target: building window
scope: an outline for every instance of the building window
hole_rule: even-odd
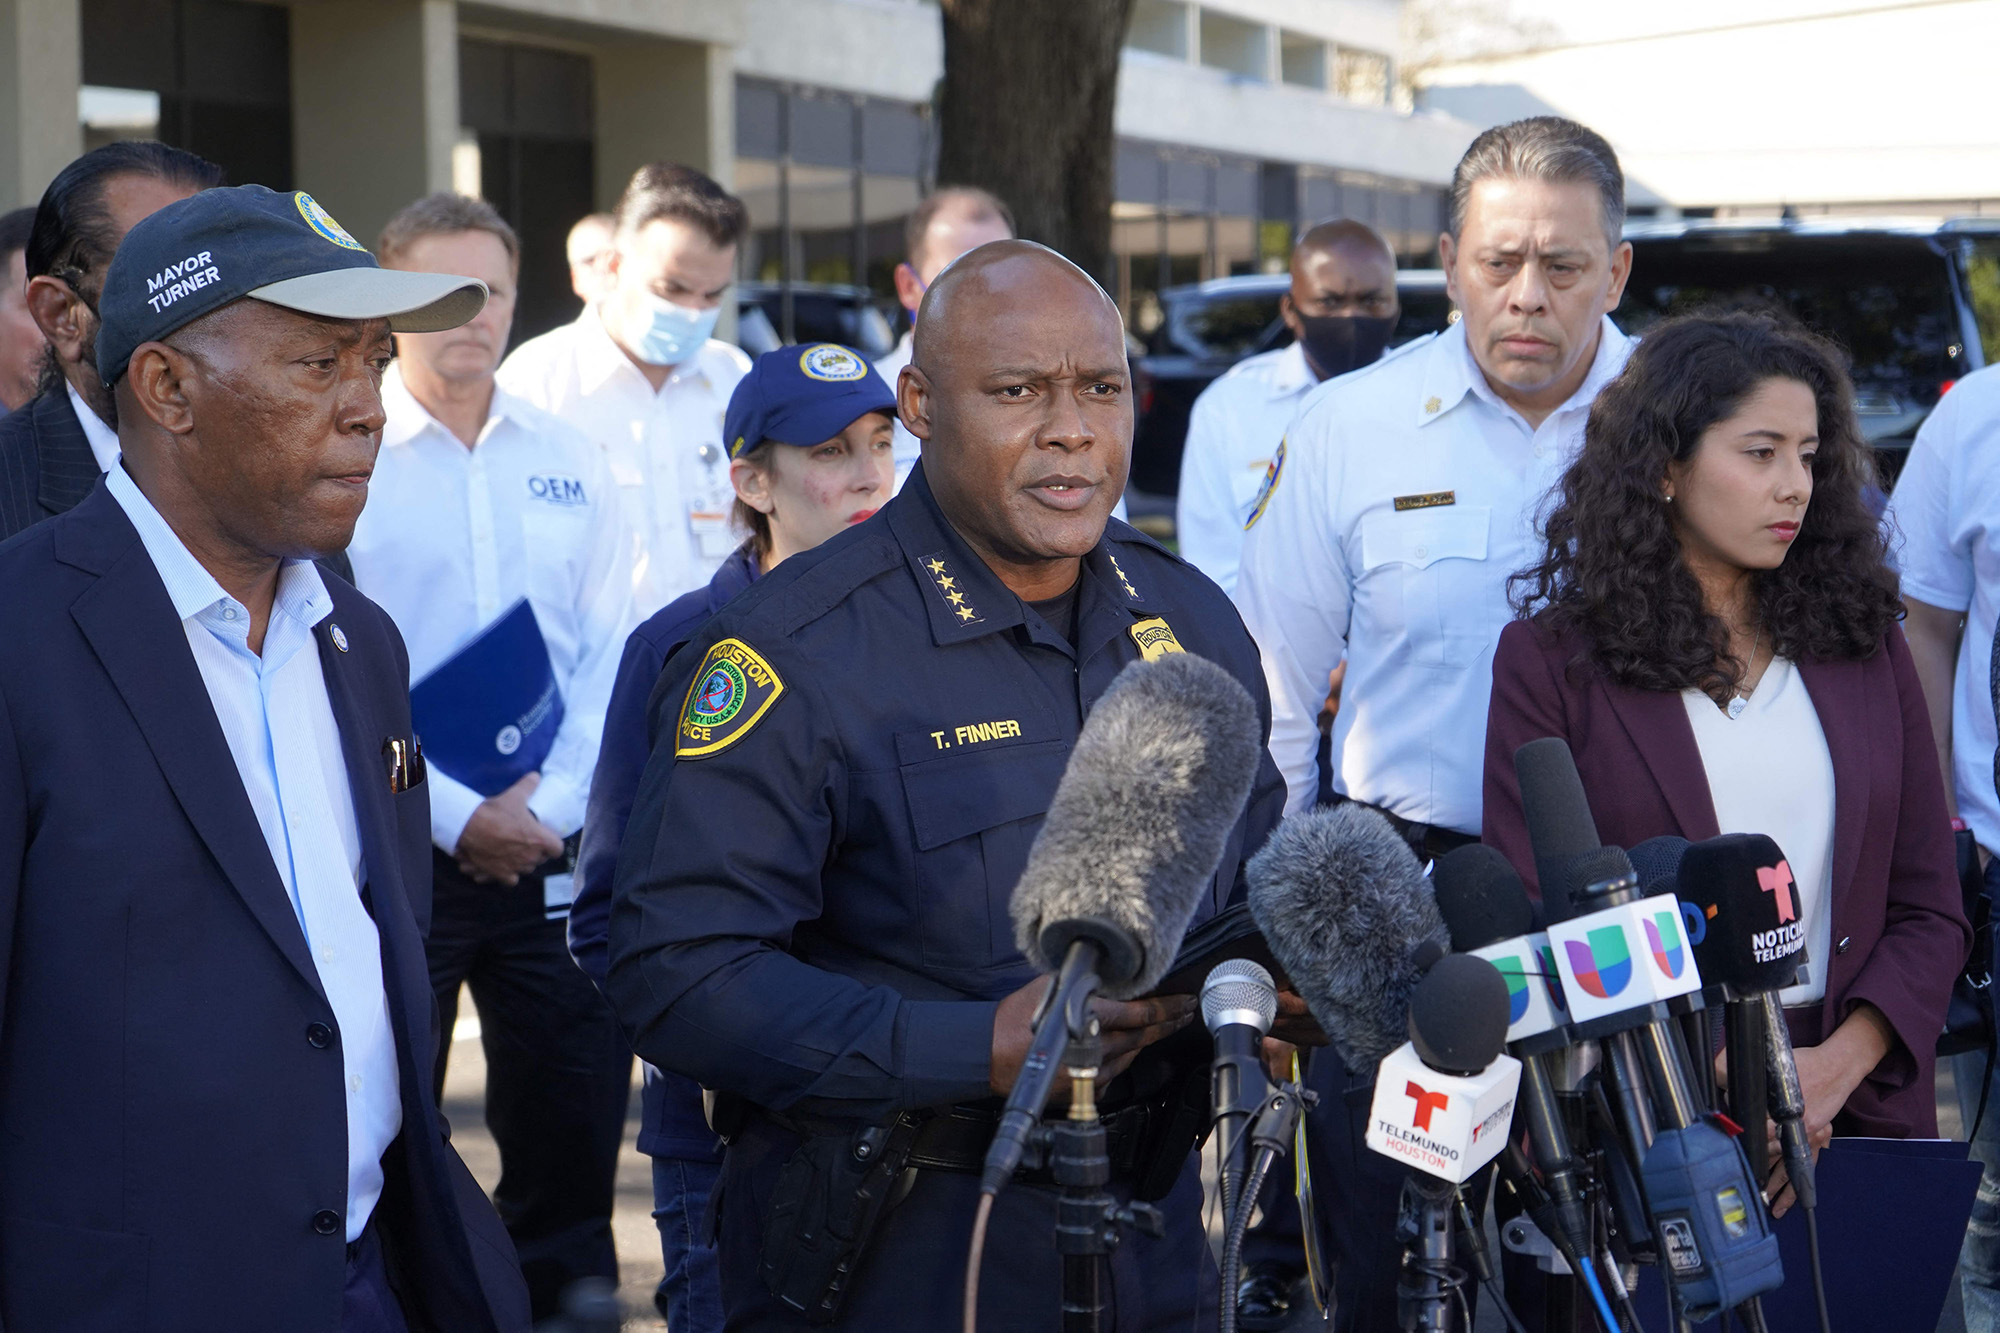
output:
[[[1190,58],[1191,44],[1192,6],[1182,0],[1136,0],[1126,42],[1128,48],[1186,61]]]
[[[1385,55],[1341,47],[1337,52],[1334,93],[1343,99],[1365,105],[1386,105],[1389,99],[1390,85],[1390,61]]]
[[[1199,55],[1201,64],[1245,78],[1260,80],[1268,79],[1270,71],[1268,42],[1271,28],[1211,10],[1202,9],[1199,22]]]
[[[570,285],[565,246],[569,227],[594,209],[593,73],[589,58],[570,52],[462,36],[459,43],[460,117],[467,139],[454,156],[454,179],[461,189],[476,172],[479,196],[494,206],[518,232],[522,253],[513,339],[518,343],[576,317],[581,307]]]
[[[1289,31],[1280,31],[1280,77],[1285,84],[1324,91],[1328,86],[1328,45],[1324,39]]]
[[[152,138],[191,151],[218,164],[233,184],[258,183],[281,191],[293,188],[289,10],[281,6],[233,0],[81,0],[83,90],[78,104],[86,149],[124,138]]]
[[[875,356],[894,345],[890,319],[898,310],[892,272],[903,256],[905,223],[923,193],[934,151],[927,108],[882,99],[742,77],[736,81],[737,188],[750,210],[753,234],[739,263],[745,309],[744,346],[758,351],[781,342],[840,341]]]

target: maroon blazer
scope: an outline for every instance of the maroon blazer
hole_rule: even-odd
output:
[[[1793,1010],[1789,1016],[1795,1045],[1815,1045],[1864,1000],[1886,1015],[1898,1039],[1892,1051],[1851,1097],[1834,1127],[1839,1134],[1926,1138],[1935,1135],[1934,1053],[1953,983],[1970,949],[1949,818],[1925,702],[1901,628],[1892,626],[1881,649],[1866,660],[1798,663],[1827,740],[1835,781],[1835,832],[1832,856],[1833,948],[1825,1004],[1819,1012]],[[1701,841],[1719,833],[1704,767],[1679,693],[1615,685],[1585,655],[1582,637],[1553,631],[1540,618],[1507,625],[1496,649],[1485,758],[1483,840],[1503,852],[1534,888],[1534,864],[1513,763],[1514,751],[1528,741],[1553,735],[1569,742],[1603,842],[1627,847],[1663,834]]]

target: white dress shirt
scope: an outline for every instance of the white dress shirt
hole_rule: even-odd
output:
[[[1537,510],[1579,447],[1591,399],[1622,367],[1632,343],[1606,318],[1592,365],[1577,392],[1535,428],[1493,392],[1469,351],[1462,322],[1402,354],[1321,385],[1309,395],[1288,431],[1276,482],[1248,529],[1235,599],[1261,651],[1273,704],[1271,755],[1288,782],[1290,812],[1309,806],[1316,796],[1317,719],[1327,695],[1329,674],[1345,652],[1348,665],[1332,743],[1335,790],[1416,821],[1476,834],[1481,826],[1481,789],[1492,658],[1500,631],[1511,618],[1506,581],[1538,554]]]
[[[122,457],[122,450],[115,431],[92,410],[74,387],[65,380],[65,388],[73,410],[101,472],[110,473]]]
[[[1784,1006],[1817,1005],[1824,999],[1832,939],[1830,883],[1835,812],[1835,774],[1821,722],[1801,674],[1787,658],[1774,657],[1755,689],[1733,719],[1700,690],[1683,691],[1684,702],[1708,782],[1720,833],[1755,833],[1770,836],[1784,853],[1793,877],[1789,919],[1780,903],[1780,920],[1796,919],[1805,923],[1808,961],[1806,980],[1779,992]]]
[[[919,460],[922,442],[909,431],[898,416],[894,423],[893,453],[895,472],[894,489],[899,491],[910,472]],[[906,330],[894,348],[874,363],[876,371],[894,393],[898,390],[900,371],[912,362],[914,330]]]
[[[1306,396],[1319,382],[1306,361],[1302,347],[1295,342],[1282,349],[1259,354],[1237,364],[1202,391],[1192,406],[1181,465],[1176,524],[1180,554],[1229,593],[1235,589],[1245,524],[1274,452]]]
[[[1951,732],[1955,789],[1960,813],[1982,847],[2000,853],[2000,797],[1996,797],[1993,760],[2000,733],[1996,725],[1989,666],[2000,612],[2000,367],[1986,367],[1956,382],[1920,429],[1888,504],[1888,521],[1901,534],[1896,552],[1904,595],[1966,617],[1954,674]]]
[[[564,837],[581,827],[610,694],[631,620],[631,554],[612,476],[602,450],[570,426],[497,388],[477,443],[470,449],[418,404],[393,366],[381,388],[387,419],[367,504],[348,551],[358,586],[389,613],[406,640],[413,684],[447,661],[525,596],[530,603],[546,644],[565,712],[528,807],[553,831]],[[437,846],[451,853],[482,796],[432,765],[430,770],[432,835]]]
[[[321,985],[335,1016],[343,1065],[348,1146],[347,1240],[358,1240],[382,1192],[382,1155],[401,1129],[402,1109],[395,1040],[386,1009],[378,929],[360,897],[364,873],[360,838],[341,740],[330,704],[313,629],[334,607],[313,561],[287,561],[281,570],[260,656],[248,646],[250,615],[192,555],[120,465],[108,472],[107,486],[131,520],[166,588],[275,866],[298,918]]]
[[[619,491],[631,548],[636,613],[642,620],[682,593],[703,586],[742,539],[729,523],[734,497],[722,428],[729,397],[751,362],[738,348],[712,338],[686,363],[674,369],[658,392],[605,330],[596,305],[571,322],[516,347],[497,372],[500,387],[574,426],[606,451]]]

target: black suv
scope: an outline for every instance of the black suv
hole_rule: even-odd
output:
[[[1926,220],[1826,219],[1632,221],[1625,233],[1634,246],[1633,273],[1615,320],[1626,332],[1639,335],[1663,317],[1706,306],[1783,309],[1839,344],[1850,356],[1862,431],[1876,448],[1887,480],[1898,474],[1918,428],[1953,382],[2000,355],[2000,219]]]
[[[1181,454],[1193,402],[1202,390],[1241,359],[1288,345],[1293,338],[1279,316],[1279,300],[1289,287],[1288,274],[1238,276],[1167,289],[1160,293],[1161,320],[1146,341],[1146,352],[1135,364],[1140,397],[1129,488],[1150,498],[1177,495]],[[1453,317],[1441,270],[1402,270],[1396,275],[1402,314],[1391,346],[1444,329]],[[1136,496],[1131,499],[1135,513],[1154,508]]]

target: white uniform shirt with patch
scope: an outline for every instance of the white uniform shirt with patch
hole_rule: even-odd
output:
[[[525,596],[541,629],[565,713],[528,806],[543,823],[563,837],[580,829],[625,636],[632,626],[630,550],[612,475],[601,450],[575,429],[499,389],[476,445],[469,449],[420,405],[392,367],[381,390],[387,418],[367,504],[348,550],[358,586],[391,615],[407,643],[413,684],[443,664]],[[431,766],[431,829],[436,846],[451,852],[482,796]]]
[[[1301,345],[1296,343],[1243,360],[1203,390],[1192,407],[1181,466],[1176,528],[1181,555],[1228,592],[1235,588],[1246,521],[1273,455],[1305,397],[1320,383],[1307,363]]]
[[[1632,343],[1606,318],[1592,365],[1577,392],[1535,428],[1494,394],[1469,352],[1463,323],[1378,364],[1326,383],[1309,394],[1287,434],[1283,463],[1248,532],[1235,600],[1262,653],[1273,706],[1271,754],[1289,784],[1288,812],[1308,807],[1317,795],[1317,719],[1327,695],[1329,674],[1345,653],[1348,665],[1333,737],[1334,789],[1412,820],[1474,834],[1481,828],[1484,746],[1493,654],[1501,629],[1512,619],[1506,581],[1538,554],[1537,512],[1580,445],[1590,402],[1622,367]]]
[[[721,427],[730,395],[751,364],[747,356],[731,345],[711,338],[689,361],[674,369],[658,392],[609,335],[594,305],[572,322],[522,344],[509,355],[496,376],[500,387],[579,429],[606,451],[618,489],[632,552],[634,609],[641,620],[682,594],[703,586],[743,538],[729,523],[734,497]]]

